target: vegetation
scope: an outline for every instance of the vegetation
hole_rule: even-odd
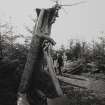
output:
[[[65,52],[67,57],[67,60],[74,62],[72,61],[78,61],[80,59],[84,60],[86,64],[90,64],[90,63],[95,65],[97,70],[97,71],[105,73],[105,36],[97,38],[100,40],[96,42],[97,41],[92,41],[91,43],[78,41],[79,40],[74,41],[76,40],[70,40],[69,43],[69,48],[66,49],[64,46],[60,46],[62,47],[57,51],[61,53]],[[90,72],[92,72],[92,69],[90,69]]]

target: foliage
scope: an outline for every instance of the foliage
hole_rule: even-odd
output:
[[[86,41],[81,42],[78,40],[70,40],[69,43],[69,48],[66,49],[64,46],[61,46],[60,50],[57,51],[64,53],[65,51],[68,60],[74,61],[80,59],[85,59],[86,63],[93,63],[94,61],[94,65],[95,64],[97,68],[96,69],[100,71],[105,72],[104,69],[105,71],[105,38],[104,36],[102,37],[97,38],[100,40],[96,42],[97,41],[93,41],[90,43],[84,42]]]

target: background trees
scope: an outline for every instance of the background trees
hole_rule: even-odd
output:
[[[94,62],[96,65],[98,69],[100,69],[104,70],[105,68],[105,37],[103,34],[103,36],[98,38],[98,41],[92,41],[89,43],[84,41],[74,40],[69,40],[68,46],[70,47],[66,48],[63,44],[58,50],[52,50],[52,57],[56,52],[60,52],[63,56],[63,53],[65,53],[67,57],[67,60],[71,60],[72,61],[80,59],[85,59],[87,63],[88,62]],[[0,22],[0,58],[2,58],[6,57],[11,60],[18,59],[20,63],[24,64],[26,60],[26,55],[27,57],[28,50],[30,46],[31,35],[29,36],[25,36],[25,35],[15,31],[15,29],[13,25],[9,22]],[[28,28],[26,28],[27,31],[31,33],[33,32]],[[22,39],[23,43],[20,43],[19,40]]]

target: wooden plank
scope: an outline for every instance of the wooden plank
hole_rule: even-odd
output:
[[[52,80],[56,90],[57,91],[59,96],[63,96],[63,93],[60,86],[58,79],[56,78],[56,74],[54,73],[54,69],[53,62],[51,56],[51,55],[46,52],[44,52],[45,56],[46,57],[49,70],[49,72],[51,76]]]
[[[74,86],[82,88],[88,88],[90,82],[88,81],[90,80],[85,81],[76,79],[71,78],[73,79],[61,76],[57,76],[57,77],[59,80]]]
[[[70,79],[75,79],[87,81],[89,79],[83,76],[75,75],[74,75],[66,73],[61,74],[65,77],[72,78]]]

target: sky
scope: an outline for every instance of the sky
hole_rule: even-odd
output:
[[[105,0],[84,0],[82,1],[87,1],[87,3],[85,3],[70,7],[65,7],[59,11],[59,17],[56,21],[55,24],[53,24],[51,36],[56,42],[56,48],[59,48],[63,43],[66,47],[69,42],[69,40],[74,39],[76,39],[90,41],[94,39],[96,40],[97,38],[98,37],[104,33],[105,29],[105,12],[104,14],[105,6]],[[54,5],[54,2],[51,0],[0,0],[0,22],[7,20],[8,20],[9,17],[11,17],[12,23],[15,24],[18,32],[23,33],[26,35],[28,34],[25,28],[25,26],[27,26],[32,29],[33,23],[31,19],[36,17],[35,10],[35,8],[48,8]],[[61,0],[59,1],[63,4],[70,4],[81,1],[79,0]]]

